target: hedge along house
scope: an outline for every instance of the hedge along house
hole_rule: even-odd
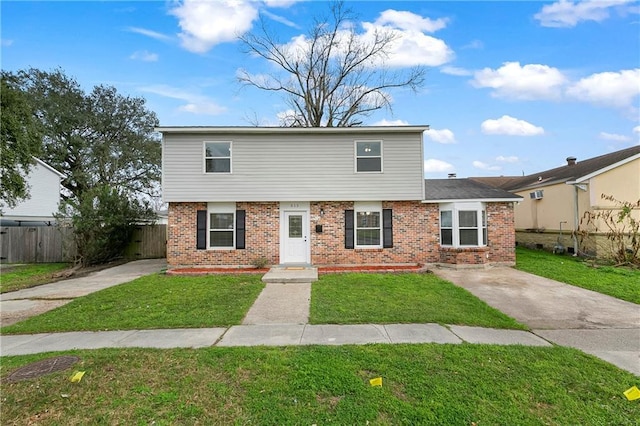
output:
[[[161,127],[156,129],[163,134],[163,198],[169,204],[167,255],[169,268],[196,267],[251,267],[263,260],[272,265],[425,265],[442,263],[471,265],[514,262],[513,203],[521,198],[500,190],[491,198],[467,191],[463,198],[425,197],[425,184],[437,188],[441,181],[425,181],[423,177],[423,133],[429,126],[400,126],[394,127],[308,128],[257,127]],[[454,179],[446,185],[469,187],[466,180]],[[470,238],[473,228],[477,239]]]

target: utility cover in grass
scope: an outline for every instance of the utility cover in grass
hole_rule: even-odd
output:
[[[29,364],[18,369],[11,373],[7,378],[7,382],[16,382],[39,377],[55,372],[65,370],[67,369],[80,360],[78,356],[64,355],[45,359]]]

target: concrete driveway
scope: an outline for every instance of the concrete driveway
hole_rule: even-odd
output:
[[[127,282],[148,274],[159,272],[166,267],[166,259],[150,259],[131,262],[92,273],[82,277],[69,279],[17,291],[0,294],[0,322],[4,327],[32,316],[37,315],[68,303],[75,298],[83,296],[113,286]]]
[[[433,270],[438,276],[466,289],[488,304],[530,327],[535,334],[559,345],[570,346],[591,354],[636,374],[640,375],[640,305],[624,301],[592,291],[569,285],[504,266],[480,270],[457,270],[441,268]]]

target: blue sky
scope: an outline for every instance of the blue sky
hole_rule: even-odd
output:
[[[382,110],[367,119],[367,125],[394,124],[431,125],[425,136],[425,177],[441,178],[454,171],[460,177],[528,174],[563,165],[567,156],[576,156],[579,161],[640,143],[640,2],[627,0],[563,1],[554,2],[412,1],[356,1],[347,3],[360,17],[353,24],[364,36],[368,29],[384,27],[401,35],[402,44],[389,59],[398,71],[409,65],[427,66],[426,84],[417,94],[404,90],[392,91],[393,111]],[[124,94],[146,97],[148,107],[157,113],[162,125],[249,125],[254,118],[264,125],[275,125],[287,106],[281,97],[238,85],[236,77],[241,68],[255,74],[274,72],[266,63],[243,53],[235,35],[253,29],[262,15],[286,42],[306,32],[313,16],[328,9],[326,1],[182,1],[151,1],[57,2],[1,1],[1,69],[13,71],[30,67],[48,70],[59,67],[79,81],[88,92],[96,84],[111,84]]]

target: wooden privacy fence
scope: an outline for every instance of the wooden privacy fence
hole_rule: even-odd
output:
[[[76,250],[73,240],[73,230],[69,228],[60,228],[53,226],[41,226],[35,227],[24,226],[20,227],[0,227],[0,262],[5,263],[41,263],[74,261]],[[132,259],[161,258],[166,257],[166,225],[141,225],[136,228],[130,244],[125,251],[125,257]]]

